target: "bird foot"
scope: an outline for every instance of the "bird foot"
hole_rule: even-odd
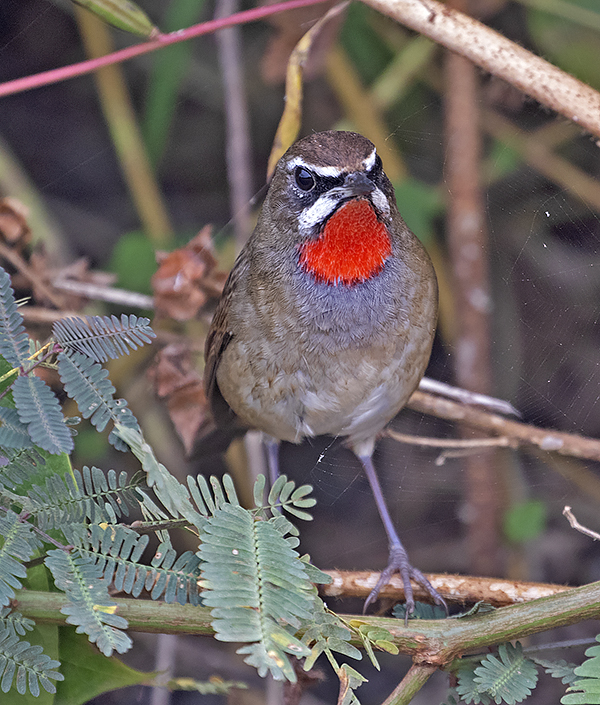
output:
[[[407,553],[401,544],[390,546],[388,565],[381,573],[378,582],[369,594],[364,604],[363,613],[365,613],[368,607],[377,599],[382,588],[388,584],[393,574],[397,572],[401,575],[404,587],[406,612],[405,617],[405,625],[407,625],[409,616],[414,612],[415,606],[411,579],[427,591],[435,604],[442,606],[448,615],[448,608],[446,602],[421,572],[410,564]]]

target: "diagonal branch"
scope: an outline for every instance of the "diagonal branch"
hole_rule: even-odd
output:
[[[17,93],[89,73],[106,66],[124,61],[191,38],[211,33],[224,28],[256,21],[280,12],[325,2],[327,0],[291,0],[272,5],[259,7],[237,13],[228,17],[200,23],[184,30],[180,30],[167,34],[161,34],[156,38],[112,53],[105,56],[9,81],[0,84],[0,97]]]
[[[494,436],[506,436],[515,447],[523,444],[531,444],[545,451],[552,451],[563,455],[600,461],[600,440],[582,436],[577,434],[540,428],[527,424],[507,419],[497,414],[488,413],[477,408],[458,403],[416,390],[407,404],[408,408],[444,419],[461,423],[486,432]]]
[[[474,19],[435,0],[364,0],[373,8],[467,58],[485,70],[504,79],[542,103],[600,138],[600,94],[589,86]]]

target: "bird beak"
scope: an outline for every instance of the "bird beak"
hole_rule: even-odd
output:
[[[366,196],[373,192],[376,188],[372,181],[362,172],[354,172],[347,175],[344,181],[343,189],[348,192],[348,196]]]

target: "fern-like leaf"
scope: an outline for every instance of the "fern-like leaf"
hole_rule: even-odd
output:
[[[11,284],[10,278],[6,271],[0,267],[0,355],[6,359],[13,367],[21,367],[26,364],[29,353],[29,339],[24,329],[22,317],[18,310]]]
[[[313,488],[309,485],[305,485],[295,488],[295,482],[289,481],[285,475],[280,475],[272,486],[268,496],[267,505],[271,510],[282,509],[300,519],[308,521],[312,520],[312,516],[303,509],[312,507],[316,504],[316,500],[312,497],[308,497]]]
[[[118,474],[113,470],[109,470],[106,474],[98,468],[84,466],[82,473],[74,469],[73,474],[53,475],[47,478],[43,488],[35,485],[31,488],[24,508],[34,515],[41,529],[59,528],[68,523],[79,523],[86,519],[94,523],[106,522],[115,523],[120,516],[128,514],[128,506],[140,504],[136,491],[141,479],[141,475],[129,482],[125,471]]]
[[[0,630],[8,630],[12,636],[12,634],[21,636],[25,635],[26,631],[32,631],[35,626],[35,622],[28,618],[24,617],[18,612],[11,611],[9,607],[0,608]]]
[[[16,410],[11,408],[0,407],[0,446],[6,448],[24,449],[32,447],[33,443],[30,437],[27,426],[22,423]]]
[[[6,488],[15,488],[29,481],[31,477],[39,471],[41,466],[45,464],[44,458],[34,449],[20,449],[16,450],[0,447],[0,456],[5,459],[6,463],[1,469],[0,476],[0,492]]]
[[[479,683],[475,681],[476,676],[474,666],[465,664],[459,668],[457,675],[458,684],[457,682],[456,690],[461,699],[461,701],[470,705],[491,705],[493,701],[490,695],[479,688]]]
[[[588,658],[582,664],[575,669],[575,673],[578,678],[568,689],[568,693],[562,697],[561,704],[566,705],[595,705],[600,703],[600,645],[598,646],[593,646],[586,650],[585,654]],[[600,642],[600,635],[596,635],[596,640]]]
[[[53,333],[58,343],[66,350],[77,351],[98,362],[105,362],[109,359],[115,359],[147,343],[151,343],[155,335],[149,324],[149,318],[139,318],[132,314],[128,316],[123,313],[120,320],[115,316],[86,316],[85,319],[75,317],[62,319],[53,324]]]
[[[333,651],[357,660],[362,660],[362,653],[355,647],[349,643],[353,635],[351,629],[342,622],[338,616],[331,612],[325,610],[325,607],[321,600],[315,600],[312,620],[302,638],[302,642],[311,649],[311,654],[305,661],[303,667],[305,671],[311,670],[318,657],[323,653],[327,654],[328,659],[335,669],[339,671],[339,665],[335,659]]]
[[[153,599],[163,598],[166,603],[177,601],[181,604],[188,602],[195,605],[199,603],[197,582],[199,575],[199,558],[190,551],[183,553],[178,559],[175,551],[166,543],[159,545],[150,567],[139,563],[149,540],[148,535],[139,536],[135,531],[122,526],[111,526],[104,528],[94,524],[87,530],[83,527],[74,527],[67,532],[69,540],[78,547],[79,553],[94,562],[100,569],[107,583],[113,583],[116,590],[138,597],[145,588]]]
[[[60,377],[67,395],[75,400],[83,417],[88,418],[98,431],[103,431],[110,419],[115,424],[121,424],[131,428],[139,429],[139,424],[123,399],[114,400],[115,388],[107,377],[108,373],[98,362],[75,350],[58,353],[58,369]],[[126,450],[126,447],[118,437],[111,433],[108,440],[120,450]]]
[[[77,625],[77,632],[87,634],[90,641],[96,644],[104,655],[111,656],[114,650],[121,654],[128,651],[132,644],[130,637],[121,630],[127,627],[127,621],[122,617],[114,613],[115,603],[108,594],[108,583],[102,579],[102,569],[87,557],[80,555],[75,551],[69,553],[61,549],[49,550],[44,564],[50,569],[57,587],[66,593],[70,601],[60,611],[67,616],[67,623]]]
[[[16,677],[16,690],[21,695],[26,694],[28,687],[31,694],[35,697],[40,696],[40,684],[47,693],[56,694],[56,688],[52,680],[64,680],[64,676],[56,670],[61,664],[57,661],[53,660],[43,652],[43,646],[33,645],[26,641],[21,641],[18,635],[13,633],[9,629],[0,630],[0,690],[5,693],[10,690]]]
[[[532,661],[543,668],[547,674],[557,679],[561,679],[562,683],[566,685],[573,685],[577,678],[575,671],[577,664],[567,662],[563,659],[556,661],[552,661],[535,657],[530,657]]]
[[[300,625],[300,619],[310,619],[314,603],[314,596],[302,562],[293,547],[298,541],[284,537],[281,530],[290,524],[281,516],[266,521],[254,519],[252,513],[239,506],[223,503],[207,521],[204,527],[199,555],[202,560],[202,597],[206,605],[212,607],[213,623],[217,639],[225,641],[251,642],[237,652],[246,655],[246,662],[256,667],[262,677],[269,671],[276,680],[286,679],[295,683],[296,677],[288,653],[298,657],[308,656],[311,650],[292,635]]]
[[[70,432],[64,421],[63,415],[56,397],[51,390],[40,378],[33,375],[19,376],[15,381],[12,388],[13,395],[20,421],[27,426],[29,435],[34,444],[52,454],[69,453],[73,450],[73,440]]]
[[[530,695],[538,680],[538,674],[535,665],[523,655],[521,644],[517,642],[515,646],[509,643],[501,644],[498,649],[498,658],[491,653],[481,660],[481,664],[475,671],[475,676],[474,680],[480,691],[488,693],[498,703],[504,702],[508,705],[514,705],[524,700]]]
[[[42,545],[34,534],[30,524],[20,520],[19,516],[12,511],[0,511],[0,535],[1,539],[0,556],[0,607],[8,606],[10,601],[15,595],[14,590],[22,587],[20,578],[26,578],[26,570],[22,562],[30,560],[33,554]]]
[[[200,530],[204,523],[202,515],[193,508],[187,488],[177,481],[164,465],[158,462],[151,447],[144,439],[139,430],[127,428],[119,424],[115,426],[115,432],[124,441],[141,463],[143,469],[146,473],[148,486],[152,487],[156,495],[165,508],[170,512],[173,517],[183,517]]]

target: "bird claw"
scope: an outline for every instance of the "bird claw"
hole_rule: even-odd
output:
[[[411,582],[411,578],[428,592],[434,603],[443,607],[448,615],[448,608],[445,601],[424,575],[410,564],[406,551],[401,545],[392,545],[390,549],[388,565],[381,573],[377,583],[368,595],[363,607],[364,614],[368,607],[377,599],[382,588],[388,584],[393,574],[397,572],[401,575],[404,587],[405,599],[405,626],[407,626],[409,617],[414,612],[415,604]]]

